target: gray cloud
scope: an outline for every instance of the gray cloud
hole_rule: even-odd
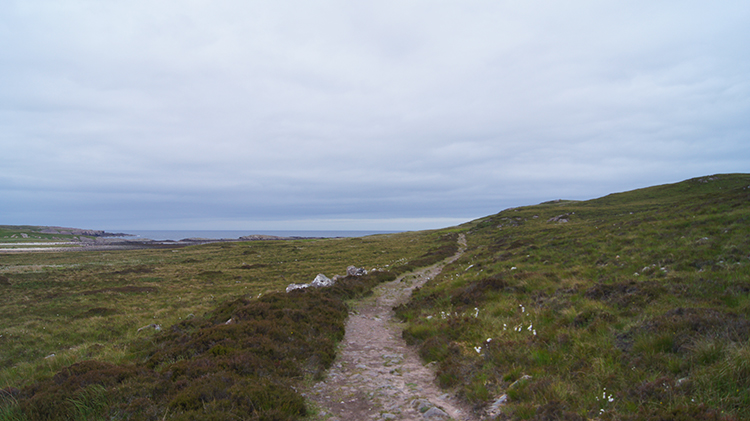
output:
[[[366,4],[343,2],[131,2],[53,1],[5,3],[0,11],[0,186],[2,222],[133,228],[347,228],[418,229],[452,224],[504,209],[561,197],[580,199],[718,172],[746,172],[750,161],[750,78],[749,33],[746,29],[750,7],[741,2],[565,2],[381,2]]]

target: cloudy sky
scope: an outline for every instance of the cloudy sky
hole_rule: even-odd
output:
[[[733,1],[536,1],[506,0],[480,1],[361,1],[131,0],[123,1],[0,1],[0,224],[60,225],[97,229],[358,229],[407,230],[450,226],[505,209],[559,198],[583,199],[715,173],[750,172],[750,1]]]

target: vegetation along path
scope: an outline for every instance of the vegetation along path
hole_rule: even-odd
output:
[[[459,238],[459,251],[453,256],[435,265],[403,275],[393,281],[379,285],[375,290],[373,296],[354,304],[346,325],[346,333],[334,365],[330,369],[326,380],[310,386],[304,395],[319,408],[318,416],[322,420],[442,420],[473,420],[471,412],[448,394],[442,392],[435,383],[435,376],[428,366],[423,366],[415,350],[407,346],[401,335],[400,325],[393,320],[393,307],[408,301],[413,289],[421,286],[440,273],[443,267],[459,258],[466,249],[466,240],[463,234]]]

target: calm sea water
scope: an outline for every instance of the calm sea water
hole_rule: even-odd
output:
[[[285,237],[322,237],[326,238],[343,237],[358,237],[377,234],[395,233],[399,231],[355,231],[351,230],[339,231],[307,230],[278,230],[274,231],[270,230],[266,231],[241,230],[105,230],[108,232],[124,233],[133,235],[137,238],[144,238],[159,241],[172,240],[176,241],[188,238],[221,239],[237,239],[244,236],[253,235],[269,235]]]

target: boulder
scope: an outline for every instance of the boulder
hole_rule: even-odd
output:
[[[363,268],[357,268],[356,266],[350,265],[352,266],[347,267],[347,276],[361,276],[367,274],[367,270]]]
[[[573,214],[571,213],[565,213],[567,214],[563,214],[550,218],[547,222],[565,223],[569,222],[569,216]]]
[[[315,279],[314,279],[310,285],[314,287],[328,287],[333,285],[334,281],[322,274],[318,274]]]
[[[286,292],[288,293],[291,291],[298,289],[303,289],[308,287],[310,285],[308,284],[298,284],[292,283],[286,288]]]
[[[423,414],[423,418],[428,419],[447,419],[450,417],[449,416],[446,412],[441,409],[437,407],[433,407],[424,412]]]
[[[289,285],[286,289],[287,293],[294,290],[298,289],[302,289],[310,287],[314,287],[318,288],[323,287],[330,287],[336,282],[322,274],[318,274],[312,282],[307,284],[297,284],[293,283]]]

